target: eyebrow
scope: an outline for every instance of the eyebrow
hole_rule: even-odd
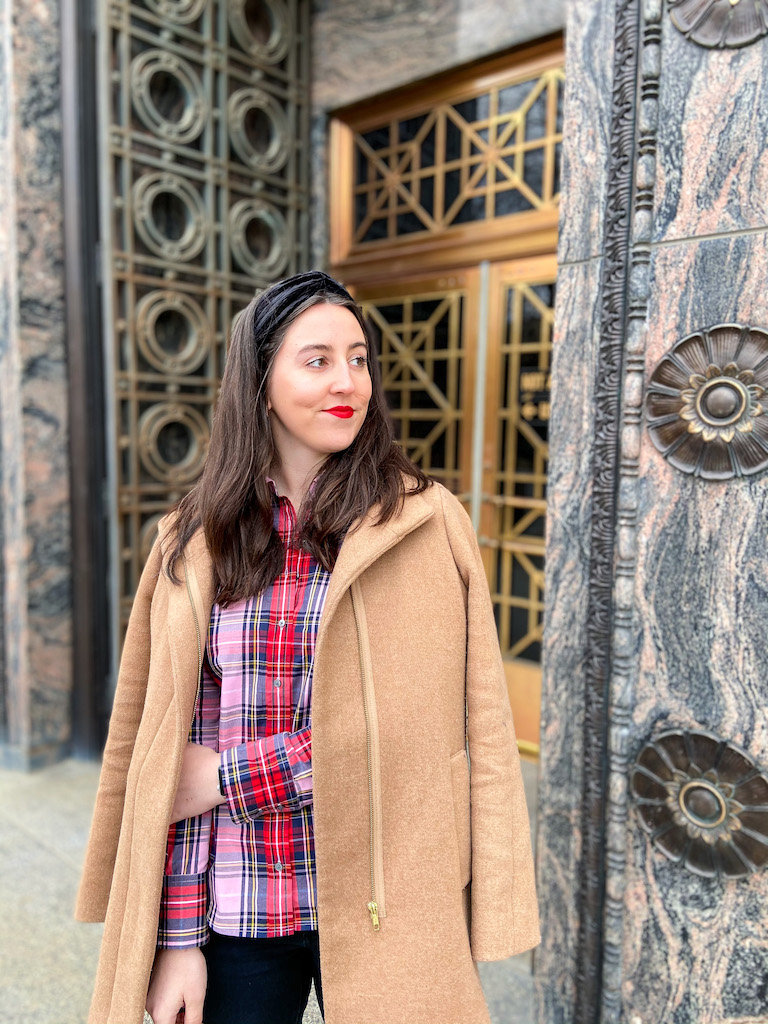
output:
[[[301,355],[308,351],[316,351],[329,352],[333,350],[333,346],[322,343],[313,343],[301,347],[298,351],[298,354]],[[365,341],[357,341],[348,345],[348,351],[358,347],[367,348]]]

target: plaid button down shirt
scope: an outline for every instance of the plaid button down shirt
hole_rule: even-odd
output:
[[[169,831],[158,937],[159,947],[176,949],[205,944],[209,928],[223,934],[246,937],[274,937],[317,928],[312,799],[311,696],[315,641],[331,575],[307,553],[291,546],[297,520],[290,501],[273,496],[275,526],[286,546],[284,572],[261,594],[222,608],[214,604],[210,620],[200,690],[190,739],[221,751],[224,804],[203,815],[175,823]]]

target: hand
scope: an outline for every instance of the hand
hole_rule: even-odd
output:
[[[207,983],[207,965],[201,948],[157,950],[145,1007],[156,1024],[202,1024],[204,1002]]]
[[[180,778],[172,810],[171,823],[199,815],[224,802],[225,798],[218,793],[218,780],[219,754],[211,748],[196,743],[187,743],[184,751]]]

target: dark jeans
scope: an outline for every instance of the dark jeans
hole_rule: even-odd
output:
[[[313,978],[321,1011],[323,1007],[320,971],[318,936],[316,931],[306,931],[283,937],[248,939],[211,933],[211,940],[203,948],[208,967],[208,983],[203,1018],[204,1024],[301,1024]]]

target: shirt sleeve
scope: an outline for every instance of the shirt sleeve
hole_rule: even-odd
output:
[[[238,745],[221,753],[222,781],[222,795],[226,797],[229,814],[235,822],[245,823],[266,814],[278,811],[294,811],[312,803],[311,726],[294,733],[279,733]]]
[[[157,944],[158,948],[179,949],[205,945],[209,937],[207,918],[208,889],[207,876],[210,857],[213,811],[171,824],[168,834],[165,871],[161,898]],[[211,668],[206,657],[203,664],[200,694],[189,737],[190,741],[202,744],[217,750],[220,707],[220,681]]]

